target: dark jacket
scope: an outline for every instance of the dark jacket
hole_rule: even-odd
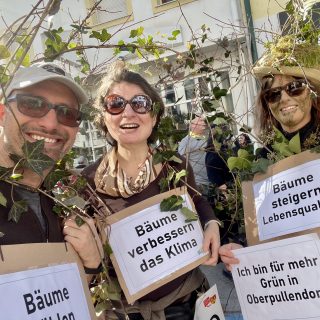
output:
[[[44,218],[45,226],[46,230],[44,232],[39,220],[31,208],[29,206],[27,212],[23,213],[17,223],[13,221],[8,221],[8,215],[12,205],[11,191],[12,186],[4,181],[0,181],[0,191],[7,200],[7,204],[6,207],[0,205],[0,232],[4,233],[4,236],[0,238],[0,245],[31,243],[54,242],[63,242],[63,237],[61,223],[60,219],[57,216],[52,210],[54,202],[46,196],[40,193],[40,203],[42,210],[42,214]],[[15,201],[22,200],[19,194],[16,192],[20,187],[13,186],[13,198]]]
[[[154,181],[150,183],[148,187],[141,192],[134,195],[128,198],[114,197],[98,192],[98,194],[105,203],[111,212],[115,213],[123,209],[145,200],[160,193],[159,180],[167,176],[167,171],[165,165],[162,170]],[[193,200],[202,225],[203,225],[210,220],[216,219],[210,204],[201,196],[197,195],[197,193],[190,188],[188,188],[188,192]],[[176,289],[187,278],[190,272],[177,278],[152,292],[141,298],[140,300],[150,300],[155,301],[166,295]],[[101,159],[89,166],[82,171],[82,175],[86,178],[93,188],[95,189],[94,179],[95,173],[101,161]],[[196,186],[192,168],[188,165],[188,175],[187,182],[191,187],[196,188]],[[185,160],[182,156],[183,162],[180,164],[171,161],[170,164],[174,169],[179,171],[186,168],[186,164]],[[183,184],[179,183],[178,187]]]

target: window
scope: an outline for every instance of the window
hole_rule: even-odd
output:
[[[103,27],[108,27],[126,22],[126,21],[133,20],[132,13],[132,9],[131,0],[102,0],[99,6],[99,10],[95,13],[91,21],[95,25],[103,25]],[[95,2],[95,0],[90,0],[91,7]]]
[[[153,13],[156,13],[164,11],[177,7],[179,7],[179,5],[183,5],[191,2],[198,1],[196,0],[178,0],[180,1],[174,0],[152,0]]]
[[[177,0],[158,0],[158,5],[164,4],[176,1]]]
[[[163,89],[164,102],[170,115],[176,116],[193,112],[199,114],[203,113],[202,102],[208,100],[218,108],[223,107],[228,112],[234,112],[234,107],[231,93],[229,93],[220,100],[212,100],[213,95],[212,90],[217,87],[221,89],[230,89],[230,84],[229,75],[227,71],[222,71],[213,75],[189,78],[173,84],[167,84]]]

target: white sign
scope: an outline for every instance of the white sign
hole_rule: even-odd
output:
[[[255,202],[260,240],[264,240],[291,233],[318,227],[320,226],[320,160],[314,160],[281,172],[257,183],[253,184]]]
[[[194,320],[225,320],[224,314],[222,308],[216,284],[214,285],[206,292],[197,299],[196,303]]]
[[[232,273],[243,315],[245,320],[255,320],[260,319],[267,320],[284,319],[288,320],[305,319],[320,319],[320,242],[316,234],[310,234],[301,236],[259,245],[233,251],[236,257],[240,260],[240,264],[234,265],[232,269]]]
[[[0,318],[7,320],[91,320],[78,269],[76,262],[68,264],[60,265],[0,275]]]
[[[121,220],[112,224],[109,241],[127,287],[130,295],[134,294],[163,278],[206,255],[206,253],[202,252],[203,236],[202,229],[199,221],[185,222],[185,216],[179,211],[161,212],[159,203],[144,209]],[[192,209],[189,199],[186,195],[182,195],[185,201],[184,205]]]

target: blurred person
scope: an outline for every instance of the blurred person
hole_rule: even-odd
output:
[[[206,155],[207,136],[208,134],[206,121],[200,117],[196,117],[190,121],[190,130],[187,136],[182,139],[179,144],[178,149],[179,154],[185,157],[190,164],[193,170],[197,187],[200,192],[205,196],[209,195],[208,194],[209,182],[206,171],[205,161]]]

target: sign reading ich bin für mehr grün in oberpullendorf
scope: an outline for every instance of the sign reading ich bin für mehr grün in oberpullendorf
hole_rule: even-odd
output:
[[[91,320],[78,268],[76,263],[65,264],[0,275],[0,318],[7,320],[84,320]]]
[[[306,319],[320,319],[320,242],[316,234],[305,235],[271,242],[236,250],[233,250],[234,255],[240,260],[239,264],[233,265],[232,270],[233,277],[243,316],[245,320],[254,320],[261,319],[265,320],[284,319],[289,320]]]
[[[320,226],[320,160],[317,159],[280,172],[253,184],[255,203],[260,240],[267,240],[279,236],[318,227]]]

